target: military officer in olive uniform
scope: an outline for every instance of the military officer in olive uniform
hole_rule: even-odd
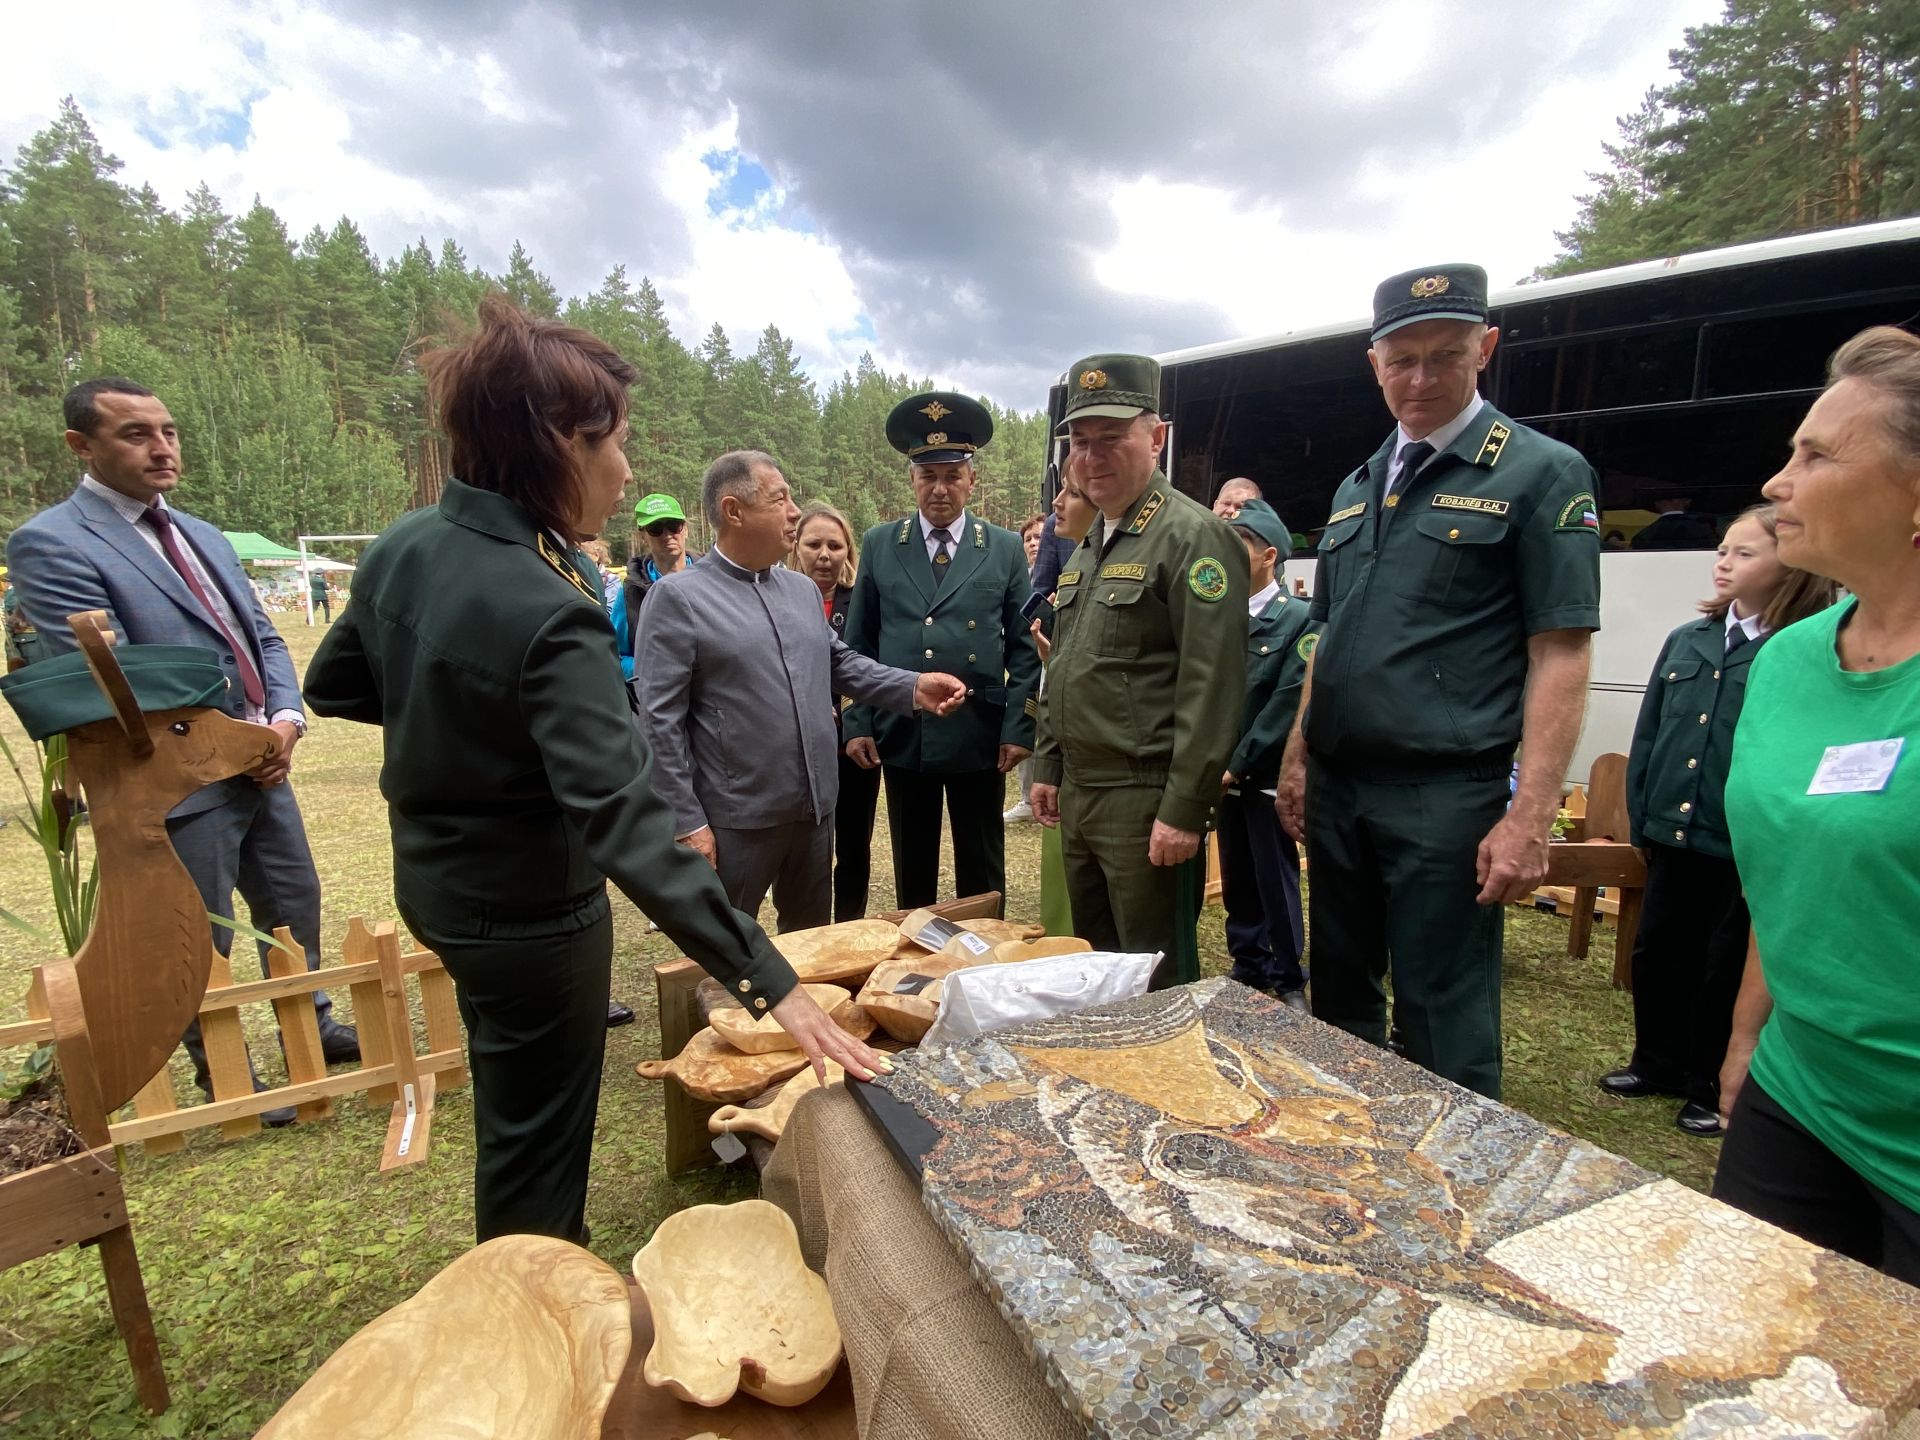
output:
[[[898,907],[913,908],[937,901],[942,801],[951,823],[958,895],[1005,891],[1003,777],[1032,753],[1040,661],[1020,610],[1031,592],[1024,550],[1018,536],[966,511],[975,482],[973,455],[992,438],[992,415],[974,399],[954,393],[936,392],[911,396],[895,407],[887,421],[887,438],[907,459],[918,512],[865,535],[843,639],[851,648],[888,666],[958,675],[970,689],[969,703],[953,715],[888,714],[867,706],[850,707],[844,721],[845,751],[858,765],[883,767]]]
[[[1529,894],[1546,874],[1548,836],[1584,711],[1592,634],[1599,624],[1598,523],[1593,471],[1576,452],[1499,414],[1476,391],[1499,334],[1487,326],[1486,275],[1478,266],[1444,265],[1393,277],[1376,290],[1370,362],[1398,428],[1338,489],[1321,539],[1312,613],[1324,626],[1283,768],[1278,804],[1284,823],[1308,844],[1313,1014],[1376,1044],[1387,1040],[1383,981],[1391,965],[1397,1021],[1410,1059],[1491,1098],[1501,1093],[1501,906]],[[1526,742],[1510,807],[1508,776],[1521,737]]]
[[[1242,730],[1223,777],[1218,829],[1225,928],[1233,979],[1275,995],[1296,1009],[1306,1009],[1298,844],[1283,832],[1272,802],[1281,761],[1293,724],[1305,671],[1321,628],[1311,620],[1308,602],[1288,594],[1276,569],[1292,548],[1292,533],[1274,510],[1261,499],[1240,500],[1229,523],[1246,545],[1251,572]]]
[[[1059,827],[1075,932],[1102,948],[1166,953],[1153,981],[1158,988],[1199,978],[1195,924],[1203,884],[1197,854],[1239,732],[1247,624],[1248,563],[1245,545],[1209,510],[1175,489],[1157,467],[1168,429],[1159,416],[1159,366],[1146,356],[1114,354],[1089,357],[1071,367],[1062,426],[1082,488],[1101,513],[1057,579],[1055,628],[1030,792],[1036,819]]]

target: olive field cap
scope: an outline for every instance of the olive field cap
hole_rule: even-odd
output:
[[[1486,271],[1480,266],[1468,264],[1448,264],[1407,271],[1383,281],[1375,290],[1371,339],[1375,341],[1405,326],[1425,320],[1446,319],[1485,323],[1488,313],[1488,284]]]
[[[1157,415],[1160,407],[1160,367],[1157,361],[1141,354],[1113,354],[1092,355],[1074,363],[1067,373],[1067,393],[1062,420],[1055,433],[1060,436],[1068,433],[1068,422],[1076,418],[1106,417],[1127,419],[1149,411]]]
[[[14,709],[28,735],[36,741],[114,716],[114,706],[95,680],[82,652],[73,652],[25,666],[0,679],[0,689]],[[229,685],[213,650],[190,646],[126,645],[112,651],[141,709],[147,712],[217,706]]]
[[[634,529],[643,530],[652,524],[665,520],[675,521],[685,524],[686,517],[679,502],[672,495],[658,492],[645,495],[637,504],[634,511]]]
[[[888,442],[915,464],[953,463],[967,461],[991,440],[994,428],[991,413],[975,399],[953,392],[929,392],[904,398],[891,411],[884,426]]]
[[[1261,500],[1251,500],[1243,504],[1237,516],[1228,522],[1232,528],[1246,530],[1277,550],[1282,558],[1291,554],[1294,546],[1292,533],[1270,505]]]

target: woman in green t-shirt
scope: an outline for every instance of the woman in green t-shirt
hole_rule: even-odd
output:
[[[1762,491],[1776,505],[1780,560],[1840,582],[1853,598],[1779,633],[1753,661],[1726,796],[1732,845],[1752,913],[1754,936],[1719,1087],[1726,1138],[1713,1188],[1716,1198],[1911,1283],[1920,1284],[1920,969],[1915,942],[1920,906],[1920,335],[1882,326],[1849,340],[1830,360],[1828,385],[1796,433],[1789,462]]]

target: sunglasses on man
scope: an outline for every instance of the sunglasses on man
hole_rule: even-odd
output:
[[[665,538],[682,532],[686,527],[686,521],[663,521],[652,524],[645,527],[644,533],[654,538]]]

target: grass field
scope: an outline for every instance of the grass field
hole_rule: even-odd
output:
[[[357,1102],[341,1103],[336,1118],[226,1145],[205,1133],[171,1157],[126,1156],[125,1183],[174,1399],[173,1409],[158,1421],[138,1411],[93,1251],[70,1249],[0,1275],[0,1432],[12,1437],[249,1436],[352,1331],[407,1296],[471,1243],[471,1124],[468,1094],[452,1090],[438,1102],[430,1161],[383,1180],[375,1173],[387,1117]],[[1566,922],[1517,909],[1508,918],[1505,993],[1508,1103],[1692,1186],[1705,1187],[1717,1148],[1674,1130],[1669,1102],[1616,1102],[1595,1089],[1593,1077],[1627,1058],[1632,1025],[1627,997],[1610,990],[1611,931],[1597,930],[1592,957],[1579,963],[1565,956]],[[634,1062],[658,1053],[649,966],[673,953],[617,893],[614,993],[640,1012],[639,1023],[610,1034],[588,1209],[595,1250],[622,1271],[662,1217],[685,1205],[747,1196],[753,1181],[736,1170],[671,1181],[662,1173],[658,1088],[632,1074]],[[333,963],[347,917],[392,918],[387,820],[377,786],[379,734],[363,726],[321,721],[298,749],[294,777],[325,893],[324,940]],[[40,858],[17,823],[0,830],[0,904],[46,926],[52,921]],[[1038,917],[1039,830],[1014,825],[1007,837],[1010,918]],[[44,954],[0,930],[0,1023],[23,1018],[27,976]],[[1218,907],[1201,917],[1202,964],[1210,975],[1226,968]],[[285,1076],[264,1018],[252,1052],[270,1082]],[[287,640],[302,669],[321,633],[291,620]],[[892,900],[885,844],[875,846],[875,906]],[[176,1052],[172,1070],[183,1100],[191,1091],[184,1059]],[[18,754],[24,740],[3,705],[0,721]],[[9,776],[0,815],[18,811]]]

